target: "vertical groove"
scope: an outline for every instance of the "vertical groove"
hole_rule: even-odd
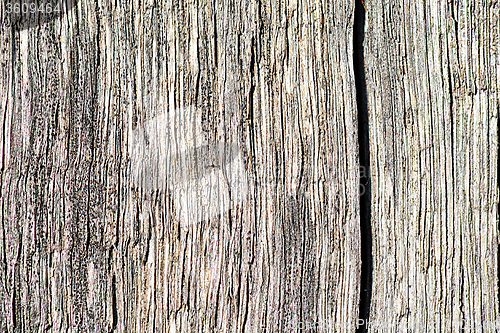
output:
[[[368,325],[372,288],[372,242],[371,213],[370,209],[371,203],[370,170],[369,129],[364,61],[364,40],[365,8],[362,0],[355,0],[355,7],[353,37],[353,60],[358,112],[358,130],[360,177],[360,223],[361,245],[361,279],[360,290],[359,313],[357,332],[360,333],[366,332]]]
[[[112,318],[111,319],[112,325],[112,331],[116,330],[118,319],[117,299],[116,290],[116,276],[113,274],[112,278],[111,291],[112,300],[111,298]]]

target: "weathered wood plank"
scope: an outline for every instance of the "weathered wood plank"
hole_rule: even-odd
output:
[[[301,325],[355,322],[358,314],[360,262],[359,251],[359,207],[356,103],[352,61],[353,2],[349,1],[324,2],[318,1],[96,1],[81,0],[67,6],[71,13],[23,30],[2,27],[0,39],[2,135],[1,216],[0,328],[10,332],[50,331],[213,332],[267,332],[295,330]],[[150,143],[134,140],[134,133],[147,133],[157,148],[143,150],[168,166],[155,173],[140,163],[138,175],[158,177],[182,170],[185,147],[176,146],[175,133],[161,117],[189,108],[200,120],[207,142],[235,142],[242,153],[248,180],[248,195],[242,203],[231,201],[231,209],[215,217],[183,225],[179,220],[179,197],[157,181],[146,183],[134,179],[132,167],[138,141],[143,149]],[[179,165],[169,159],[179,155]]]
[[[498,183],[498,112],[499,62],[498,49],[499,27],[499,9],[497,1],[366,1],[366,34],[364,43],[370,134],[372,201],[373,257],[374,261],[372,301],[370,315],[372,323],[402,325],[386,331],[399,331],[408,323],[414,323],[417,332],[453,332],[474,323],[476,332],[486,329],[498,316]],[[377,325],[372,325],[372,331],[377,332]]]

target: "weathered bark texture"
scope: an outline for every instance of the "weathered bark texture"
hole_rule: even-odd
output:
[[[461,328],[474,327],[473,332],[498,331],[500,326],[488,327],[498,317],[498,234],[497,215],[498,193],[498,145],[497,132],[499,74],[499,4],[495,1],[454,0],[450,1],[371,1],[366,1],[366,31],[364,49],[369,117],[372,195],[371,210],[373,237],[373,290],[370,315],[371,322],[399,324],[383,331],[401,331],[406,322],[414,322],[415,332],[457,332]],[[377,325],[373,325],[371,332],[378,332]]]
[[[267,332],[296,331],[300,323],[355,322],[358,315],[360,265],[357,118],[352,58],[353,1],[292,0],[238,1],[131,1],[80,0],[62,17],[19,31],[3,25],[0,34],[1,186],[0,267],[0,330],[10,332],[104,332]],[[438,247],[450,241],[445,277],[454,274],[458,294],[463,287],[464,312],[468,303],[492,313],[491,302],[476,287],[494,279],[496,264],[472,266],[475,260],[493,260],[497,249],[472,241],[478,231],[492,246],[496,241],[493,217],[495,166],[487,164],[495,155],[494,100],[477,80],[479,95],[465,96],[456,84],[454,106],[453,122],[449,118],[447,90],[443,91],[442,113],[433,108],[434,122],[413,127],[414,148],[403,150],[421,157],[420,168],[410,175],[423,183],[412,192],[417,205],[422,193],[425,220],[413,215],[415,222],[435,223],[433,229],[424,228],[423,248],[408,235],[408,253],[428,253],[427,243]],[[179,223],[173,193],[161,186],[135,186],[131,169],[133,133],[151,119],[192,105],[200,115],[209,142],[230,141],[239,145],[248,176],[248,198],[216,217],[184,226]],[[407,227],[412,220],[401,220],[391,236],[378,231],[380,248],[395,244],[392,237],[421,229]],[[448,202],[435,208],[449,209],[442,227],[429,214],[437,197]],[[425,121],[431,110],[420,95],[414,110],[414,121]],[[380,149],[403,144],[403,132],[378,142]],[[474,194],[468,195],[468,166],[461,161],[471,161]],[[441,270],[441,254],[432,255],[436,277]],[[380,198],[381,208],[401,209],[401,198],[394,207]],[[385,114],[400,113],[384,101]],[[475,102],[473,124],[466,106]],[[476,145],[463,138],[474,130]],[[479,72],[479,67],[463,73],[454,65],[456,75]],[[392,284],[387,284],[387,292],[401,291]],[[397,123],[393,129],[403,131],[405,122]],[[415,262],[420,270],[423,258],[420,254]],[[455,130],[437,131],[446,124]],[[384,215],[375,225],[392,219]],[[423,172],[432,166],[436,176]],[[479,179],[485,167],[492,172]],[[495,64],[481,53],[481,61]],[[481,113],[489,99],[489,113]],[[380,274],[381,279],[401,270]],[[389,86],[374,91],[388,93]],[[374,50],[378,32],[373,32]],[[383,138],[375,130],[373,138]],[[464,266],[464,274],[454,272]]]

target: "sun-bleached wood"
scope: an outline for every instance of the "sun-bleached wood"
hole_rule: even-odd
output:
[[[364,49],[369,119],[372,197],[371,210],[373,241],[373,285],[370,316],[373,332],[400,332],[409,324],[417,332],[457,332],[464,328],[476,332],[493,332],[499,330],[498,313],[498,172],[499,48],[499,2],[478,0],[424,1],[365,0],[366,14]]]
[[[275,1],[68,0],[65,7],[71,11],[41,24],[27,23],[23,30],[2,26],[0,33],[1,188],[0,263],[0,330],[14,332],[283,332],[307,325],[355,322],[358,315],[360,263],[357,116],[352,58],[353,1]],[[134,134],[154,118],[190,106],[197,107],[208,142],[233,142],[241,152],[248,178],[248,197],[218,216],[182,227],[178,221],[175,193],[162,186],[143,187],[133,179]]]

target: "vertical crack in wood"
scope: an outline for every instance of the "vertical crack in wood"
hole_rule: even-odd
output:
[[[111,320],[112,326],[112,331],[116,330],[118,319],[117,294],[116,296],[116,277],[114,274],[112,277],[111,289],[112,301],[111,307],[112,309],[112,322]]]
[[[355,0],[354,28],[353,29],[353,60],[358,112],[358,140],[359,144],[360,182],[360,226],[361,248],[361,279],[360,290],[359,313],[357,333],[367,332],[371,299],[372,287],[372,242],[371,213],[370,209],[371,203],[370,172],[369,129],[364,61],[364,40],[365,8],[362,0]]]

